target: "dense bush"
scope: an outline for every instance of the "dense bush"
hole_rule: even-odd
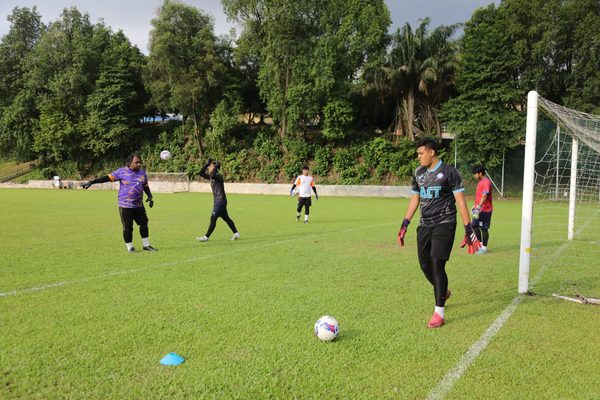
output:
[[[308,165],[312,148],[303,138],[286,138],[284,141],[284,146],[286,153],[284,160],[283,170],[286,178],[292,179],[301,173],[301,170],[304,165]]]
[[[326,176],[329,172],[331,164],[333,160],[333,154],[332,149],[328,146],[320,146],[315,151],[314,162],[313,173],[320,176]]]

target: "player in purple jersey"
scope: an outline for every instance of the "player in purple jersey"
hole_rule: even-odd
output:
[[[148,202],[151,209],[154,203],[152,194],[149,187],[147,177],[145,172],[141,167],[142,163],[140,155],[133,154],[128,157],[126,165],[114,171],[109,174],[82,184],[83,189],[87,189],[94,184],[99,183],[119,181],[120,185],[118,195],[118,201],[119,211],[123,228],[123,237],[128,251],[132,253],[136,251],[133,245],[133,222],[135,221],[139,226],[143,244],[143,250],[148,251],[157,251],[149,242],[148,218],[143,203],[143,193],[145,192],[147,196],[146,202]]]
[[[417,241],[418,257],[421,268],[428,281],[433,285],[435,302],[434,314],[427,325],[428,328],[437,328],[445,324],[444,313],[445,302],[452,294],[448,288],[448,279],[445,269],[445,264],[449,260],[455,235],[456,225],[457,204],[462,218],[465,230],[465,240],[469,245],[469,254],[480,245],[471,226],[470,216],[464,196],[464,189],[461,178],[456,168],[439,160],[437,150],[437,142],[432,139],[424,139],[417,144],[418,159],[421,165],[417,168],[413,177],[412,196],[398,235],[398,241],[401,247],[404,246],[404,239],[410,221],[419,207],[421,216],[419,226],[417,230]]]

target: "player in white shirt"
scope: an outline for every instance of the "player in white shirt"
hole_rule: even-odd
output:
[[[299,223],[302,207],[305,207],[305,212],[304,223],[307,225],[310,211],[312,190],[315,194],[316,199],[318,200],[318,196],[313,177],[309,175],[309,166],[303,166],[302,170],[302,174],[297,177],[290,191],[290,195],[293,196],[296,190],[299,196],[297,208],[297,214],[296,218]]]

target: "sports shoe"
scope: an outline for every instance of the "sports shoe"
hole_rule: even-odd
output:
[[[475,253],[476,254],[480,254],[478,255],[485,254],[487,253],[487,248],[484,248],[482,247],[478,249]]]
[[[300,216],[297,216],[296,219],[298,223],[300,220]]]
[[[449,289],[447,289],[445,299],[446,301],[450,298],[452,293],[451,292]]]
[[[206,242],[210,239],[205,235],[204,236],[198,237],[196,239],[201,242]]]
[[[144,245],[143,250],[148,251],[158,251],[158,250],[150,245],[151,246],[145,246]]]
[[[128,247],[128,252],[132,253],[137,251],[136,250],[134,247],[133,247],[129,248]]]
[[[427,325],[428,328],[438,328],[444,325],[445,321],[436,311],[431,318]]]
[[[305,219],[304,224],[308,224],[309,223],[307,219],[306,221]]]
[[[240,236],[239,232],[235,232],[237,233],[234,233],[231,239],[232,241],[236,240],[240,238]]]

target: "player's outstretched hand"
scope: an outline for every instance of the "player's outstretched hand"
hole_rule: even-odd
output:
[[[481,247],[481,242],[477,238],[474,232],[471,224],[464,225],[465,231],[465,235],[461,244],[461,248],[467,246],[468,254],[473,254],[477,252]]]
[[[318,194],[315,194],[315,195],[316,200],[320,199],[319,198]]]
[[[400,230],[399,229],[397,240],[400,247],[404,247],[404,238],[406,234],[408,225],[409,225],[410,221],[409,219],[405,218],[404,218],[402,222]]]
[[[290,196],[294,197],[292,196],[294,196],[294,192],[293,189],[290,189]]]
[[[81,184],[82,188],[87,190],[88,189],[92,186],[92,182],[90,181],[86,181],[88,182],[85,182]]]
[[[152,208],[154,204],[153,197],[148,197],[146,200],[146,202],[148,202],[149,207]]]

